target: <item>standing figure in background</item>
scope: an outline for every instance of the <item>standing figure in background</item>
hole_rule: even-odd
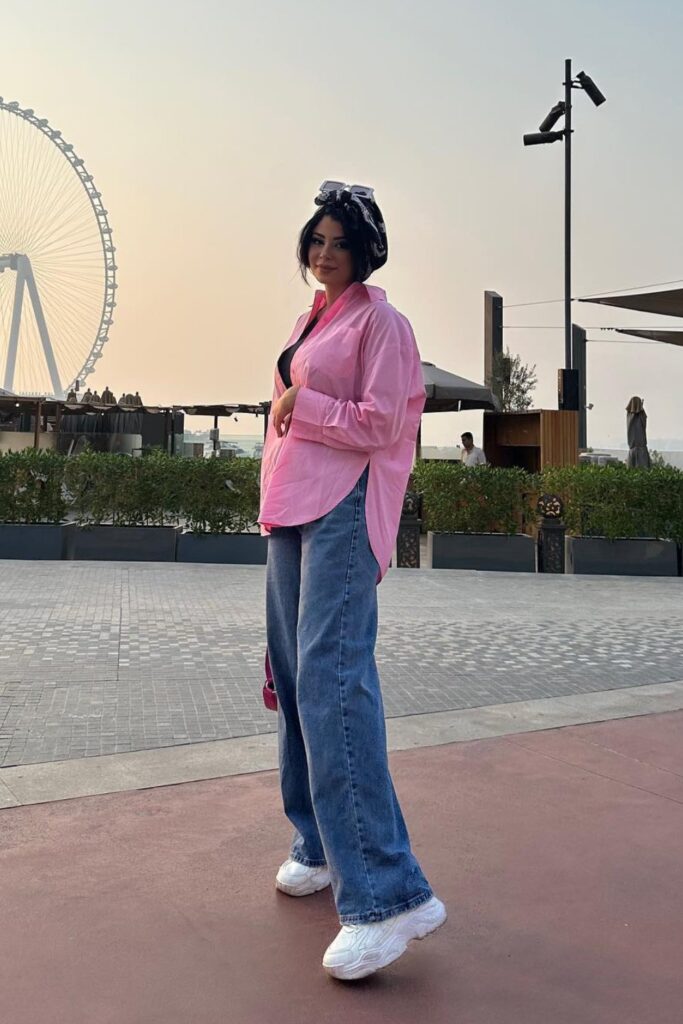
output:
[[[461,439],[463,447],[461,455],[461,461],[464,466],[471,467],[482,465],[487,465],[487,460],[483,449],[475,447],[472,432],[466,432],[461,435]]]
[[[627,437],[629,449],[627,465],[632,468],[650,468],[652,464],[647,446],[647,415],[644,409],[643,400],[639,397],[633,396],[626,407],[627,417]]]

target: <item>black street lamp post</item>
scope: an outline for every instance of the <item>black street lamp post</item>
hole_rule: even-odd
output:
[[[564,139],[565,147],[565,191],[564,218],[565,222],[564,245],[564,323],[565,345],[565,369],[570,370],[572,366],[571,280],[571,158],[572,108],[571,93],[573,88],[582,88],[597,107],[605,102],[605,98],[593,81],[585,72],[580,72],[574,81],[572,77],[571,59],[566,59],[565,64],[565,98],[557,103],[550,111],[539,127],[539,132],[524,135],[524,146],[552,143]],[[553,127],[562,116],[566,117],[564,129],[553,131]]]
[[[572,369],[571,320],[571,152],[572,130],[572,105],[571,98],[572,82],[571,59],[566,59],[565,64],[565,178],[565,209],[564,214],[565,220],[564,289],[564,325],[565,347],[565,369]]]

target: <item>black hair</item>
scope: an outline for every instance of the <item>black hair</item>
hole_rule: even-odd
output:
[[[354,271],[354,280],[360,282],[367,280],[374,268],[370,246],[371,240],[370,231],[365,227],[362,218],[358,217],[355,211],[346,204],[337,202],[330,202],[320,207],[304,226],[300,234],[297,247],[297,257],[302,278],[307,282],[307,272],[309,268],[309,253],[314,233],[322,219],[328,215],[341,225],[350,250]]]
[[[473,435],[470,431],[463,433],[461,436],[461,440],[468,439],[473,441]]]

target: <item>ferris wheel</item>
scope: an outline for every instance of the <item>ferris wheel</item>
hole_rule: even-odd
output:
[[[78,382],[92,372],[108,338],[115,306],[116,270],[112,233],[100,193],[81,159],[60,132],[31,110],[0,98],[0,388],[15,394],[36,394],[61,398]]]

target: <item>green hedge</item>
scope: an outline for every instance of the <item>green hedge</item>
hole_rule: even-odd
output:
[[[65,456],[49,451],[27,450],[0,454],[0,522],[11,523],[61,523],[68,512],[63,487]]]
[[[85,526],[109,522],[119,525],[181,525],[195,532],[239,532],[253,528],[258,515],[260,462],[254,459],[184,459],[155,451],[138,458],[91,452],[69,457],[51,451],[26,451],[0,455],[0,523],[58,523],[69,520]],[[521,470],[486,467],[468,468],[440,461],[417,461],[410,486],[423,494],[423,516],[425,527],[436,532],[523,532],[533,525],[536,496],[544,492],[560,494],[565,504],[565,521],[571,534],[612,538],[645,536],[683,541],[683,472],[666,466],[634,471],[624,466],[583,466],[548,469],[534,476]]]
[[[260,462],[254,459],[185,459],[154,451],[139,458],[89,451],[70,457],[51,452],[31,450],[0,455],[0,523],[58,523],[68,520],[84,526],[111,523],[118,525],[181,525],[195,532],[241,532],[254,526],[258,514]]]
[[[683,541],[683,472],[671,467],[654,467],[650,469],[630,469],[626,466],[604,466],[587,465],[576,467],[548,468],[541,476],[543,490],[560,495],[565,503],[565,521],[571,534],[585,536],[602,536],[610,539],[642,537]]]
[[[179,505],[188,528],[195,532],[243,532],[256,524],[260,501],[260,460],[249,458],[235,458],[228,460],[218,458],[202,459],[185,459],[171,458],[178,481]]]
[[[456,464],[418,461],[412,477],[413,486],[423,494],[423,516],[426,528],[438,532],[493,532],[512,533],[527,528],[534,519],[533,506],[538,495],[546,493],[560,494],[565,506],[564,520],[570,534],[615,538],[650,537],[683,541],[683,472],[670,467],[654,467],[649,470],[636,470],[623,466],[577,466],[547,469],[537,475],[518,470],[481,467],[467,469]]]
[[[436,532],[455,532],[480,533],[497,532],[511,534],[524,531],[532,516],[531,493],[534,489],[533,478],[523,470],[486,467],[467,468],[457,464],[440,461],[417,461],[411,479],[411,486],[423,495],[423,521],[426,529]]]

